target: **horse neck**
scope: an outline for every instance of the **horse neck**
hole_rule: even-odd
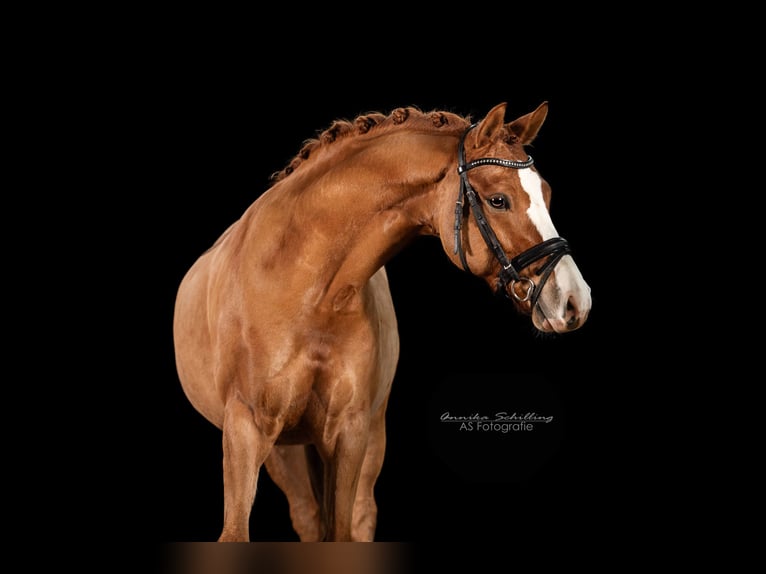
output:
[[[352,289],[359,290],[380,267],[417,235],[436,234],[438,213],[443,207],[438,199],[444,181],[458,178],[452,175],[457,138],[446,134],[406,133],[390,133],[382,136],[358,137],[336,144],[336,149],[324,150],[275,186],[254,205],[252,231],[259,236],[248,239],[246,245],[259,251],[253,259],[261,262],[261,272],[275,267],[271,262],[278,258],[282,281],[312,294],[310,304],[318,305],[324,300],[332,300],[339,291]],[[271,238],[263,237],[264,227]]]

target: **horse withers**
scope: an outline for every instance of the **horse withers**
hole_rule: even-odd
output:
[[[397,321],[384,264],[417,235],[438,235],[448,257],[456,265],[484,279],[492,289],[503,294],[542,332],[567,333],[584,325],[591,306],[590,291],[572,257],[569,244],[558,235],[548,211],[551,191],[523,147],[534,140],[547,115],[546,101],[530,113],[505,123],[506,104],[498,104],[478,123],[446,111],[423,112],[413,107],[337,121],[315,139],[308,140],[289,165],[273,176],[273,183],[186,273],[177,292],[173,328],[177,370],[185,394],[196,409],[223,432],[224,519],[219,541],[248,541],[250,514],[262,465],[288,498],[292,524],[301,541],[373,541],[378,514],[373,488],[383,465],[386,436],[386,409],[399,355]]]

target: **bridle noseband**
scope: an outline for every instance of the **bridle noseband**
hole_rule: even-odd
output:
[[[534,309],[543,287],[559,260],[565,255],[571,253],[568,242],[560,237],[547,239],[509,260],[497,237],[486,218],[477,195],[468,180],[467,171],[483,165],[496,165],[509,168],[520,169],[531,167],[534,162],[530,155],[524,162],[490,157],[482,158],[466,163],[465,152],[465,140],[469,131],[479,124],[472,124],[464,133],[460,141],[458,151],[458,166],[457,170],[461,180],[455,211],[454,237],[455,241],[454,253],[459,255],[464,270],[470,272],[461,241],[461,229],[464,216],[464,199],[468,200],[469,207],[473,214],[480,232],[485,242],[502,267],[498,277],[498,290],[507,296],[509,290],[515,299],[521,302],[530,301],[530,309]],[[546,257],[550,257],[537,272],[541,275],[539,286],[530,278],[521,276],[520,271],[537,261]],[[519,295],[515,289],[516,284],[524,283],[523,295]]]

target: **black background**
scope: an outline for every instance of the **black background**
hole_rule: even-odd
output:
[[[435,541],[433,558],[476,560],[483,569],[561,561],[665,563],[667,550],[681,561],[710,558],[736,530],[737,551],[725,553],[727,565],[750,534],[738,513],[753,507],[747,488],[758,416],[741,414],[754,406],[758,368],[742,369],[758,356],[757,317],[752,266],[732,264],[754,226],[742,226],[742,208],[755,218],[751,180],[733,186],[733,176],[746,172],[753,133],[754,86],[744,11],[697,11],[692,24],[651,6],[630,7],[620,13],[583,5],[452,6],[421,10],[416,5],[267,5],[238,13],[207,7],[42,11],[20,24],[8,58],[9,179],[4,196],[7,340],[6,435],[7,522],[20,537],[44,540],[47,548],[24,559],[49,558],[48,541],[70,542],[75,560],[111,558],[119,566],[135,555],[145,571],[141,550],[168,542],[214,540],[222,527],[221,436],[186,402],[174,369],[171,314],[176,290],[189,265],[268,187],[268,176],[291,160],[303,141],[337,119],[409,105],[479,117],[504,100],[511,118],[550,101],[550,114],[530,152],[553,188],[552,218],[593,290],[593,312],[584,328],[567,336],[542,338],[485,287],[450,264],[434,240],[418,240],[387,265],[401,332],[402,352],[388,413],[389,447],[376,492],[380,506],[378,540]],[[561,426],[529,442],[449,437],[432,416],[459,405],[467,409],[526,408],[556,415]],[[251,526],[253,540],[293,540],[284,498],[262,473]],[[491,546],[498,551],[496,564],[485,564]]]

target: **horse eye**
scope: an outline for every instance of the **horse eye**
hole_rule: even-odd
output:
[[[496,209],[507,209],[509,206],[507,199],[502,195],[494,195],[487,200],[490,206]]]

